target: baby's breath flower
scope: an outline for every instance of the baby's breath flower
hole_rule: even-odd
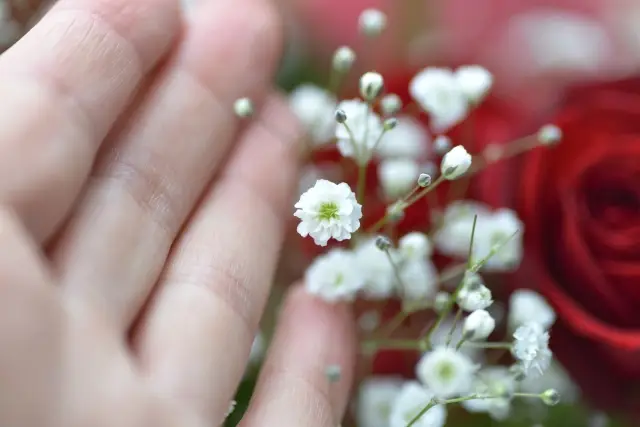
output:
[[[562,130],[555,125],[548,124],[541,127],[537,134],[538,140],[542,145],[552,145],[556,144],[560,142],[562,138]]]
[[[481,309],[473,311],[465,320],[463,327],[463,336],[467,339],[473,341],[485,340],[493,331],[495,327],[495,321],[487,311]]]
[[[367,72],[361,76],[359,83],[360,93],[363,98],[364,99],[369,102],[373,102],[381,93],[384,87],[384,81],[383,76],[376,72]]]
[[[321,255],[314,260],[305,273],[305,287],[308,292],[319,297],[328,302],[347,301],[351,301],[364,284],[363,276],[357,266],[353,253],[342,249],[333,249],[325,254]]]
[[[446,207],[443,218],[443,223],[437,232],[434,238],[435,245],[444,255],[467,258],[469,250],[470,240],[473,228],[474,216],[478,215],[478,223],[476,229],[476,233],[481,226],[481,219],[490,213],[488,206],[472,201],[454,201]],[[474,246],[475,248],[476,242],[474,237]]]
[[[389,420],[393,405],[403,386],[403,379],[392,377],[370,377],[362,381],[359,388],[356,410],[357,425],[364,427],[389,427]]]
[[[392,116],[398,113],[402,108],[402,100],[397,94],[391,93],[386,95],[381,98],[380,103],[380,107],[383,114],[387,116]]]
[[[383,32],[386,27],[387,23],[387,18],[385,14],[379,10],[375,9],[366,9],[360,14],[358,22],[360,32],[365,35],[369,37],[375,37],[379,35]]]
[[[448,292],[444,291],[440,291],[435,295],[433,304],[435,312],[439,313],[443,311],[448,308],[451,296]]]
[[[483,310],[487,308],[493,303],[491,291],[486,287],[478,274],[467,271],[464,278],[465,282],[459,292],[457,298],[458,305],[465,311],[470,311]]]
[[[246,118],[252,116],[254,112],[253,102],[247,97],[237,99],[234,103],[234,111],[237,116],[241,118]]]
[[[428,236],[423,233],[415,231],[416,232],[411,232],[403,236],[398,242],[398,246],[400,254],[404,260],[417,259],[424,259],[429,257],[432,255],[433,249]]]
[[[402,267],[400,274],[402,281],[403,288],[401,291],[402,296],[408,300],[422,300],[431,297],[436,290],[437,278],[437,271],[432,262],[425,259],[412,259],[405,263]]]
[[[425,188],[429,186],[432,182],[432,179],[430,175],[425,173],[421,173],[418,177],[417,183],[420,187]]]
[[[345,73],[349,71],[352,67],[356,59],[356,55],[354,51],[350,47],[344,46],[340,46],[334,53],[332,61],[333,70],[340,73]]]
[[[490,215],[478,219],[475,238],[474,236],[473,259],[476,262],[487,257],[493,252],[482,268],[486,271],[491,271],[500,272],[511,271],[518,267],[521,261],[523,254],[523,243],[522,238],[524,225],[513,210],[504,208],[494,211]]]
[[[438,135],[433,142],[434,152],[439,155],[443,155],[450,151],[452,147],[452,143],[450,138],[445,135]]]
[[[353,158],[360,165],[367,164],[371,158],[372,152],[380,138],[383,131],[382,123],[380,117],[369,109],[371,108],[365,103],[359,100],[342,101],[337,108],[344,113],[345,117],[343,124],[338,126],[336,130],[337,145],[338,149],[343,156]]]
[[[355,251],[356,261],[363,275],[364,282],[363,293],[368,299],[385,299],[391,296],[395,288],[395,280],[393,267],[386,253],[378,248],[374,237],[360,244]],[[393,249],[389,249],[390,252],[395,258]]]
[[[477,367],[472,360],[462,353],[449,347],[437,347],[432,351],[425,353],[416,366],[416,375],[421,382],[439,398],[449,398],[458,395],[464,394],[470,391]]]
[[[551,363],[552,354],[548,347],[549,333],[543,329],[539,323],[533,322],[529,322],[519,327],[513,334],[515,340],[512,351],[514,355],[521,363],[527,376],[541,376]]]
[[[430,139],[429,135],[426,130],[419,122],[412,118],[407,116],[399,116],[397,123],[394,129],[385,133],[379,143],[376,151],[378,156],[385,158],[422,158],[426,156],[428,144]]]
[[[490,90],[493,83],[493,76],[488,70],[478,65],[471,65],[458,68],[455,72],[455,77],[461,90],[472,104],[477,104],[481,102]]]
[[[498,396],[494,398],[484,399],[474,399],[463,402],[462,406],[470,412],[487,412],[491,418],[497,421],[504,421],[508,416],[510,412],[512,396],[515,390],[515,382],[508,369],[503,367],[495,367],[488,367],[479,371],[473,383],[472,392],[481,396]]]
[[[430,403],[434,396],[432,392],[416,381],[407,381],[403,386],[393,403],[389,420],[385,427],[406,427],[421,411],[426,406]],[[446,421],[447,412],[445,406],[441,405],[435,405],[422,415],[413,426],[420,427],[443,427]]]
[[[336,107],[336,100],[331,94],[323,89],[313,85],[303,85],[296,88],[291,94],[289,100],[290,107],[305,129],[310,138],[316,145],[323,144],[329,141],[333,138],[336,127],[336,123],[334,115]]]
[[[454,74],[450,69],[430,67],[419,72],[410,82],[409,90],[412,97],[429,115],[431,128],[437,133],[441,133],[464,120],[468,113],[469,103]]]
[[[525,376],[519,384],[519,390],[526,393],[539,393],[543,390],[551,388],[557,390],[560,394],[564,403],[573,403],[577,401],[580,394],[580,390],[576,384],[558,361],[552,360],[550,365],[541,376],[534,377],[530,376]]]
[[[560,402],[560,394],[554,389],[549,389],[545,391],[540,395],[542,402],[549,406],[554,406]]]
[[[472,162],[472,157],[462,145],[458,145],[444,155],[441,164],[441,173],[447,180],[454,180],[465,174],[470,167]]]
[[[511,329],[514,330],[519,326],[529,322],[537,322],[545,329],[549,329],[555,321],[556,315],[553,309],[540,294],[534,291],[525,289],[521,289],[513,292],[509,301],[509,311],[508,322]]]
[[[381,162],[378,168],[378,175],[383,192],[388,199],[395,199],[405,194],[414,187],[417,178],[419,174],[419,164],[411,159],[386,159]]]
[[[318,180],[312,188],[303,193],[294,207],[298,210],[293,215],[302,220],[297,228],[298,233],[305,238],[309,234],[318,246],[326,246],[329,239],[333,238],[339,241],[347,239],[359,228],[362,215],[361,205],[356,201],[355,195],[346,183],[336,184],[326,180]]]

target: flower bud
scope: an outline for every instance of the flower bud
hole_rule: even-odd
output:
[[[367,72],[361,76],[359,88],[360,88],[360,93],[364,100],[371,102],[375,100],[381,93],[384,87],[384,79],[379,73],[375,72]]]
[[[562,131],[557,125],[548,124],[541,127],[538,132],[537,137],[540,144],[545,145],[554,145],[560,142],[562,138]]]
[[[435,153],[439,155],[443,155],[450,151],[452,147],[452,143],[450,138],[445,135],[439,135],[433,140],[433,145]]]
[[[472,163],[472,157],[462,145],[458,145],[444,155],[441,164],[441,174],[448,180],[453,180],[459,178],[467,172]]]
[[[444,291],[440,291],[435,295],[434,302],[434,310],[438,313],[442,312],[448,308],[451,296],[450,294]]]
[[[234,103],[234,111],[237,116],[241,118],[247,118],[253,115],[254,111],[253,102],[247,97],[238,99]]]
[[[352,67],[356,59],[356,55],[354,51],[350,47],[344,46],[340,46],[334,53],[332,61],[332,66],[335,72],[345,73],[348,72]]]
[[[474,310],[465,320],[463,326],[463,338],[473,341],[484,340],[492,333],[495,327],[495,321],[487,311],[483,310]]]
[[[431,184],[432,180],[431,176],[425,173],[421,173],[418,178],[417,184],[421,187],[427,187]]]
[[[384,121],[383,126],[384,131],[388,131],[392,130],[397,126],[398,120],[395,118],[389,118]]]
[[[375,244],[378,249],[382,251],[386,251],[392,247],[392,243],[390,239],[387,237],[382,235],[378,235],[375,240]]]
[[[347,117],[346,113],[343,110],[339,109],[335,111],[335,118],[336,122],[341,123],[341,124],[347,121]]]
[[[389,116],[397,114],[402,108],[402,102],[400,98],[397,94],[388,94],[383,96],[380,102],[381,111],[385,115]]]
[[[385,14],[379,10],[375,9],[366,9],[360,14],[358,22],[360,32],[365,35],[369,37],[376,37],[380,35],[385,28],[387,23],[387,18]]]
[[[456,80],[460,89],[467,98],[470,103],[475,104],[480,103],[490,90],[493,83],[493,77],[491,73],[481,66],[474,65],[460,67],[456,70],[455,75]]]
[[[560,400],[560,396],[558,392],[554,389],[549,389],[540,394],[540,397],[543,402],[544,403],[549,406],[553,406],[558,404]]]

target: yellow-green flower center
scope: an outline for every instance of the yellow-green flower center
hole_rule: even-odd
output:
[[[338,205],[334,202],[328,202],[326,203],[322,203],[319,208],[318,219],[321,220],[327,221],[331,219],[339,219],[338,209],[339,211]]]
[[[454,377],[455,371],[451,363],[447,362],[443,362],[438,365],[437,370],[438,374],[441,379],[445,381],[449,381]]]

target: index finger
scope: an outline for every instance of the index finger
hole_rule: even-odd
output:
[[[89,172],[99,145],[147,73],[168,50],[179,29],[180,17],[178,0],[62,0],[24,37],[0,57],[0,97],[3,101],[0,113],[0,202],[15,209],[37,240],[44,240],[62,220],[73,202]]]

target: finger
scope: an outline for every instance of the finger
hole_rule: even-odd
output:
[[[0,113],[0,201],[16,210],[29,229],[39,241],[49,236],[64,217],[80,189],[91,167],[95,153],[108,130],[137,87],[143,76],[157,61],[168,48],[178,29],[179,14],[175,0],[61,0],[26,36],[0,57],[0,97],[3,101]]]
[[[291,291],[279,320],[277,332],[264,365],[249,409],[242,422],[240,427],[255,427],[268,425],[322,427],[335,427],[339,424],[344,414],[352,381],[355,358],[355,331],[348,308],[342,305],[329,305],[308,295],[300,286]],[[331,365],[340,366],[341,377],[337,382],[331,383],[326,376],[326,368]]]
[[[280,98],[268,101],[260,122],[277,123],[282,135],[290,135],[289,139],[280,140],[262,124],[256,123],[248,128],[231,159],[193,217],[175,248],[140,333],[139,351],[143,367],[161,394],[174,397],[192,407],[213,423],[221,420],[246,366],[249,350],[268,295],[292,202],[290,198],[295,184],[297,172],[297,151],[295,123],[284,102]]]
[[[238,123],[233,114],[233,101],[244,95],[255,95],[266,90],[276,60],[279,42],[277,20],[266,0],[218,0],[203,3],[178,51],[149,94],[102,160],[86,193],[53,254],[63,285],[75,294],[84,296],[102,307],[125,330],[140,308],[161,271],[174,238],[224,156],[234,137]]]

